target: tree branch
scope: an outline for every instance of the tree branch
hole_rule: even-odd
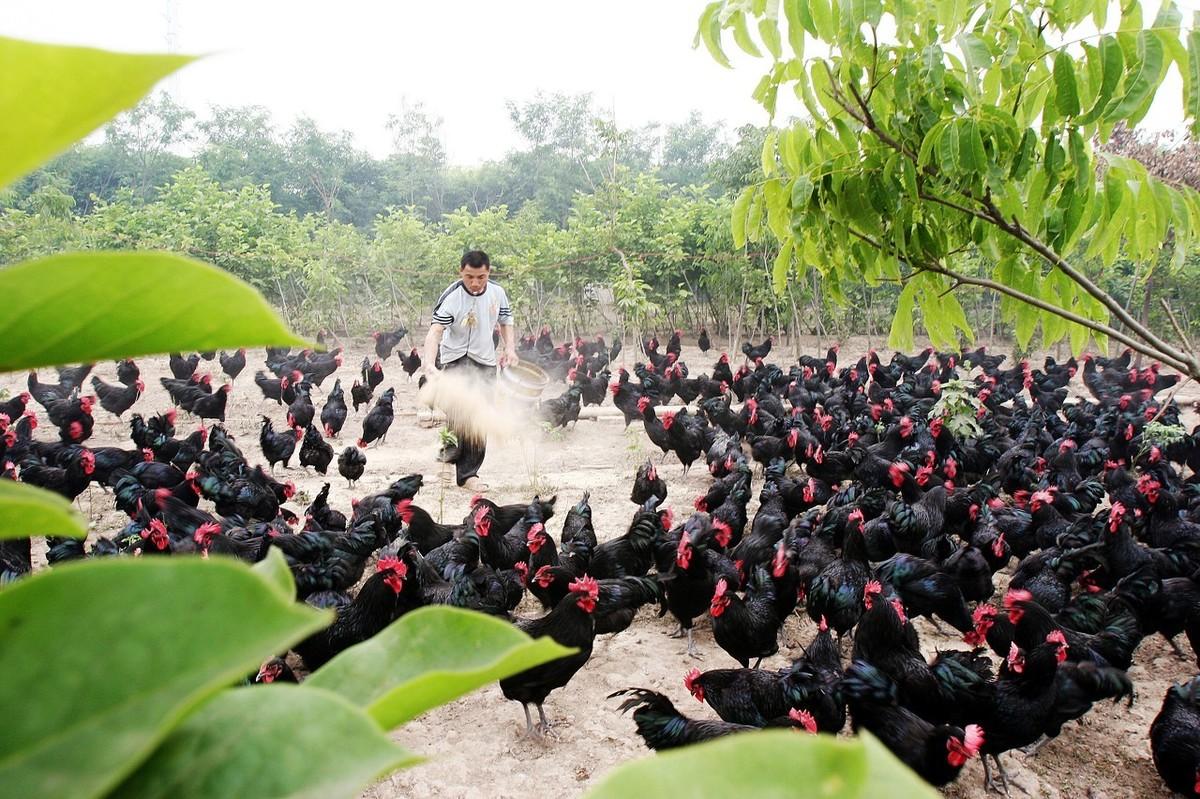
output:
[[[943,275],[963,285],[971,285],[992,290],[1010,297],[1120,342],[1138,352],[1161,361],[1171,367],[1190,374],[1190,369],[1187,361],[1173,357],[1166,353],[1113,328],[1052,304],[1014,288],[990,279],[961,274],[935,262],[915,263],[909,259],[900,256],[890,249],[866,235],[847,227],[851,235],[882,251],[899,258],[916,272],[925,271]]]
[[[1180,324],[1171,307],[1166,298],[1160,298],[1161,304],[1181,341],[1188,348],[1189,352],[1195,352],[1195,348],[1190,339]]]
[[[1189,355],[1167,343],[1139,322],[1124,308],[1109,295],[1047,245],[1033,236],[1017,221],[1008,222],[988,196],[984,201],[995,224],[1010,235],[1028,246],[1061,271],[1094,298],[1098,300],[1126,326],[1154,347],[1187,365],[1186,371],[1190,374],[1200,375],[1200,364],[1193,355]]]
[[[971,279],[962,282],[996,290],[1104,334],[1124,343],[1147,356],[1171,362],[1174,367],[1200,380],[1200,362],[1195,355],[1183,351],[1171,345],[1133,318],[1125,309],[1084,274],[1075,268],[1049,246],[1031,234],[1017,220],[1007,221],[988,193],[981,198],[962,192],[965,196],[984,205],[986,213],[922,192],[921,198],[959,211],[993,224],[1031,249],[1064,274],[1105,307],[1130,330],[1150,346],[1135,344],[1135,340],[1113,328],[1089,320],[991,280]],[[855,109],[840,90],[828,62],[822,62],[829,78],[833,100],[883,143],[917,164],[919,158],[901,143],[880,128],[869,107],[852,82],[847,87],[854,99]],[[937,170],[929,163],[921,172],[936,178]],[[1044,14],[1038,31],[1044,30],[1047,20]],[[946,270],[939,265],[933,271]],[[860,236],[874,246],[878,244]],[[952,276],[951,271],[940,272]]]

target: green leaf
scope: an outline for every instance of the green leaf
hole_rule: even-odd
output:
[[[1119,101],[1114,101],[1104,113],[1104,119],[1108,121],[1120,121],[1131,117],[1144,102],[1153,95],[1161,76],[1164,51],[1161,41],[1151,32],[1142,30],[1138,35],[1137,51],[1140,59],[1135,72],[1127,76],[1125,93]]]
[[[1039,311],[1035,306],[1022,302],[1018,302],[1015,335],[1018,346],[1023,350],[1027,350],[1035,332],[1040,318]]]
[[[574,652],[546,637],[533,640],[509,623],[475,612],[449,607],[425,607],[405,615],[376,636],[341,653],[306,680],[305,685],[322,688],[338,693],[365,710],[385,729],[390,729],[432,708],[496,680]]]
[[[754,57],[762,57],[761,53],[751,36],[746,22],[745,13],[736,10],[729,18],[727,25],[731,27],[735,43],[747,54]]]
[[[715,61],[726,68],[733,68],[721,47],[721,30],[718,14],[723,4],[718,0],[709,4],[701,14],[698,24],[698,37],[704,44]],[[697,46],[694,41],[693,46]]]
[[[812,180],[807,175],[801,174],[796,177],[792,184],[791,203],[793,214],[801,213],[808,204],[812,196],[814,185]]]
[[[767,211],[768,225],[777,240],[782,241],[789,237],[791,220],[788,210],[789,191],[780,180],[774,179],[764,184],[764,202]]]
[[[849,26],[851,31],[856,31],[864,23],[874,27],[878,26],[882,15],[883,5],[881,0],[842,0],[845,10],[843,17],[844,22]]]
[[[1082,354],[1087,345],[1090,331],[1081,325],[1072,323],[1068,325],[1070,336],[1070,342],[1073,355],[1077,357]]]
[[[746,243],[746,226],[748,210],[752,199],[757,190],[756,186],[752,185],[745,188],[733,204],[731,214],[731,228],[732,236],[735,247],[740,248],[744,247]]]
[[[1038,142],[1038,137],[1032,129],[1026,128],[1024,132],[1010,171],[1010,177],[1016,180],[1023,180],[1033,165],[1036,157],[1036,149]]]
[[[763,18],[758,23],[758,29],[760,37],[768,51],[774,59],[778,59],[782,56],[781,40],[777,18]]]
[[[808,5],[816,31],[815,35],[818,39],[828,42],[832,41],[836,35],[836,26],[834,22],[830,0],[808,0]]]
[[[148,761],[110,795],[115,799],[227,799],[231,797],[274,797],[278,799],[308,799],[358,796],[371,782],[400,767],[412,765],[422,760],[392,741],[363,711],[335,694],[306,685],[267,685],[229,690],[212,699],[171,732]]]
[[[1187,72],[1189,78],[1186,85],[1185,106],[1185,119],[1189,121],[1191,134],[1194,138],[1200,135],[1200,13],[1196,13],[1197,18],[1187,36],[1188,67]]]
[[[948,124],[938,140],[938,161],[940,169],[943,173],[953,174],[959,171],[959,127],[952,123]]]
[[[773,290],[778,294],[782,294],[786,289],[794,248],[794,240],[788,237],[782,244],[773,264],[772,275]]]
[[[912,163],[911,159],[906,157],[901,159],[901,172],[902,180],[905,190],[908,194],[910,199],[917,200],[919,196],[919,191],[916,176],[916,170]]]
[[[0,480],[0,539],[22,538],[38,535],[48,535],[78,538],[87,537],[86,523],[69,502],[60,496],[37,487],[9,480]]]
[[[916,284],[910,279],[904,286],[897,300],[896,310],[893,319],[889,335],[889,346],[896,350],[903,351],[908,351],[912,349],[914,341],[913,331],[914,327],[915,294]]]
[[[985,69],[991,66],[993,59],[992,54],[986,43],[979,36],[972,32],[963,32],[956,37],[956,41],[962,50],[965,57],[968,68],[974,71]]]
[[[777,130],[771,127],[765,135],[761,153],[761,165],[765,177],[771,177],[777,169],[776,152]]]
[[[1115,90],[1123,74],[1124,64],[1124,57],[1122,49],[1114,36],[1105,36],[1100,39],[1099,46],[1099,56],[1102,68],[1101,84],[1094,102],[1089,111],[1077,121],[1081,124],[1090,124],[1099,118],[1111,101]]]
[[[1060,49],[1055,56],[1053,74],[1056,90],[1056,103],[1058,112],[1065,117],[1070,117],[1078,114],[1080,110],[1080,104],[1076,80],[1074,59],[1064,49]]]
[[[963,173],[967,174],[976,173],[981,174],[986,173],[989,165],[986,153],[978,125],[973,119],[963,119],[959,125],[959,158]]]
[[[805,45],[804,34],[805,28],[815,35],[815,30],[808,12],[806,0],[783,0],[784,11],[788,29],[788,40],[796,59],[803,59]]]
[[[112,52],[89,48],[42,44],[0,37],[0,120],[0,188],[45,162],[120,112],[133,106],[162,78],[193,60],[190,56],[168,55],[141,55]]]
[[[277,547],[270,547],[265,558],[252,566],[251,570],[260,576],[266,582],[276,588],[282,596],[289,600],[294,600],[296,596],[294,577],[282,552]]]
[[[6,312],[0,320],[0,339],[6,343],[0,358],[0,372],[59,364],[90,362],[176,351],[198,351],[261,345],[307,345],[304,340],[288,331],[276,313],[255,290],[221,269],[174,254],[88,252],[56,255],[0,269],[0,295],[5,298]]]
[[[180,719],[210,695],[256,668],[262,661],[325,625],[330,616],[294,602],[236,560],[214,557],[209,559],[189,558],[108,559],[63,565],[34,575],[0,591],[0,626],[5,642],[0,649],[0,707],[37,709],[8,715],[0,742],[0,780],[6,794],[26,798],[99,796],[133,770]],[[48,680],[47,669],[59,663],[79,665]]]
[[[872,746],[867,734],[848,739],[786,731],[763,731],[734,735],[638,760],[615,769],[587,795],[588,799],[614,799],[635,796],[686,796],[698,799],[747,795],[762,799],[805,797],[835,797],[839,799],[863,799],[885,796],[895,799],[935,799],[938,795],[881,745]]]

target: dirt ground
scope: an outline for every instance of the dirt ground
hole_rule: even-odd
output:
[[[696,638],[704,660],[688,659],[683,641],[668,637],[676,625],[645,608],[628,631],[598,640],[592,658],[567,687],[552,694],[546,707],[555,734],[544,742],[525,739],[521,706],[505,700],[495,684],[420,717],[394,733],[394,738],[430,761],[385,779],[363,794],[368,798],[578,796],[616,766],[648,754],[630,719],[619,714],[608,693],[631,686],[652,688],[668,695],[687,715],[716,718],[684,690],[683,675],[691,668],[726,668],[738,665],[714,643],[706,618],[697,622]],[[1011,775],[1034,797],[1169,797],[1153,767],[1147,733],[1169,684],[1195,674],[1195,664],[1177,658],[1159,637],[1143,642],[1131,672],[1138,694],[1133,706],[1100,706],[1031,758],[1015,752],[1004,757]],[[635,509],[628,496],[636,466],[648,457],[661,457],[637,424],[624,431],[619,417],[579,422],[577,429],[548,434],[540,432],[491,446],[481,473],[497,502],[528,501],[533,494],[558,495],[558,513],[548,526],[557,539],[566,510],[589,490],[597,535],[602,541],[623,534]],[[468,508],[470,493],[439,481],[438,428],[418,424],[415,381],[409,382],[394,356],[386,362],[384,387],[395,386],[397,418],[384,445],[367,450],[367,473],[352,491],[336,472],[336,460],[325,477],[293,467],[285,473],[300,489],[290,506],[299,512],[327,480],[332,486],[330,503],[348,513],[351,498],[373,492],[403,474],[423,472],[426,486],[415,500],[437,519],[459,523]],[[257,442],[261,415],[266,414],[282,427],[286,409],[263,398],[252,380],[255,369],[262,368],[263,351],[249,351],[248,364],[231,394],[226,425],[251,460],[261,457]],[[659,470],[669,487],[668,504],[678,516],[691,512],[692,501],[710,482],[702,465],[685,478],[673,455]],[[165,358],[140,358],[146,392],[132,410],[147,415],[171,406],[157,378],[170,375]],[[106,495],[93,486],[78,500],[94,530],[111,533],[124,523]],[[762,666],[784,667],[817,632],[811,621],[794,617],[782,630],[780,653]],[[129,446],[127,421],[119,421],[97,406],[94,444]],[[981,765],[974,759],[944,795],[964,799],[984,796]],[[339,373],[347,395],[365,353],[373,355],[369,341],[351,343]],[[925,652],[966,645],[935,632],[924,619],[916,621]],[[350,416],[335,450],[353,442],[360,432],[365,409]],[[682,354],[695,373],[709,370],[718,352],[703,356],[692,346]],[[0,388],[23,391],[25,375],[0,375]],[[853,340],[842,347],[843,362],[864,351],[867,343]],[[93,373],[115,383],[115,365],[104,362]],[[215,384],[223,378],[218,362],[201,362],[200,371],[212,372]],[[530,595],[517,613],[536,616],[540,608]],[[195,426],[182,413],[176,427],[184,435]],[[792,353],[776,349],[770,359],[783,364]],[[50,439],[56,432],[47,425],[37,430],[39,438]],[[825,352],[811,340],[802,346],[805,353]],[[313,397],[319,413],[326,393],[318,388]],[[1190,402],[1198,392],[1193,385],[1179,395]],[[562,387],[551,386],[545,396],[556,396]]]

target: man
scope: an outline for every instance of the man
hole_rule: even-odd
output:
[[[486,380],[493,379],[497,365],[503,367],[517,364],[511,309],[505,291],[499,285],[490,282],[490,259],[486,253],[476,250],[464,253],[460,265],[460,278],[442,293],[434,308],[431,325],[425,343],[424,362],[432,373],[442,370],[467,370]],[[477,476],[486,452],[486,442],[454,431],[458,440],[457,452],[451,460],[455,463],[457,485],[476,492],[485,491],[488,487]],[[503,351],[499,355],[492,335],[498,324]]]

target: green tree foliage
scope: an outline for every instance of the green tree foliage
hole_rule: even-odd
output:
[[[913,310],[919,308],[933,342],[948,345],[973,334],[955,288],[965,285],[994,289],[1023,349],[1040,326],[1045,343],[1069,337],[1077,351],[1093,336],[1101,345],[1111,338],[1197,377],[1200,362],[1141,323],[1097,283],[1099,273],[1123,256],[1138,264],[1154,263],[1168,239],[1172,265],[1183,265],[1200,218],[1200,200],[1192,188],[1155,178],[1136,160],[1097,150],[1118,124],[1133,128],[1143,119],[1171,67],[1182,77],[1184,114],[1194,133],[1199,122],[1200,87],[1193,74],[1200,32],[1181,28],[1181,12],[1168,0],[1148,25],[1139,0],[1128,0],[1110,20],[1110,2],[955,3],[942,0],[843,2],[798,0],[725,0],[707,6],[696,37],[724,64],[724,33],[748,54],[772,59],[753,94],[772,115],[780,88],[796,92],[812,118],[768,134],[762,150],[762,179],[739,197],[731,217],[736,242],[777,239],[776,284],[782,287],[793,269],[813,266],[829,281],[901,284],[892,341],[897,347],[911,344]]]

